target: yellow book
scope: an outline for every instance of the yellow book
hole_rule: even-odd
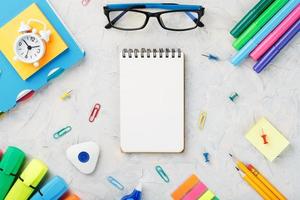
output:
[[[23,80],[27,79],[33,75],[56,57],[65,51],[68,47],[61,37],[42,12],[36,4],[33,4],[30,6],[9,22],[0,29],[0,39],[1,37],[0,50],[5,56],[16,71]],[[50,40],[46,43],[46,52],[43,58],[39,62],[39,66],[37,67],[33,66],[33,64],[29,64],[14,60],[15,53],[14,50],[14,45],[17,38],[21,35],[18,31],[22,22],[26,22],[31,19],[36,19],[45,23],[47,29],[51,31]],[[35,23],[31,23],[30,26],[35,29],[40,30],[43,28],[41,24]]]
[[[254,125],[246,135],[246,139],[252,144],[254,145],[256,149],[262,153],[268,160],[272,161],[277,157],[278,157],[283,150],[289,145],[289,141],[269,122],[266,118],[262,118]],[[266,139],[265,143],[262,136],[265,135]]]

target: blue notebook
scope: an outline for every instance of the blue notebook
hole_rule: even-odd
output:
[[[30,6],[35,3],[46,17],[62,38],[68,47],[67,49],[26,80],[22,79],[4,55],[0,49],[0,113],[8,111],[17,105],[17,103],[23,100],[34,93],[55,78],[62,74],[66,70],[70,68],[83,59],[85,55],[84,50],[80,47],[56,13],[53,8],[47,0],[7,0],[2,2],[1,1],[0,12],[0,28],[14,18],[20,13]]]

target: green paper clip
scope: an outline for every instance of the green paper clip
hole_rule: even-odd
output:
[[[56,139],[58,139],[65,135],[72,130],[72,127],[70,126],[68,126],[60,130],[53,134],[53,138]]]
[[[168,176],[165,172],[162,167],[158,165],[158,166],[155,167],[156,170],[159,175],[166,183],[170,182],[170,180]]]
[[[0,163],[0,200],[3,200],[8,192],[10,188],[15,180],[18,173],[25,159],[25,153],[19,149],[15,147],[8,147],[2,158],[1,162]]]

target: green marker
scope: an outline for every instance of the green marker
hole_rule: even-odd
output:
[[[260,0],[244,17],[240,20],[230,32],[230,33],[234,38],[238,38],[256,19],[270,6],[270,4],[274,2],[274,0]]]
[[[25,157],[25,153],[19,149],[15,147],[8,147],[5,153],[2,158],[1,162],[0,163],[0,200],[3,200],[10,189],[12,185],[16,178],[16,176],[22,165],[24,161]]]
[[[281,9],[288,1],[289,0],[277,0],[271,4],[252,24],[234,41],[233,46],[234,48],[238,50],[242,48],[261,28]]]

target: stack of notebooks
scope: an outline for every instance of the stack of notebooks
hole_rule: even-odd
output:
[[[1,40],[0,45],[0,114],[8,111],[14,107],[18,103],[31,97],[35,92],[43,87],[51,80],[57,77],[78,62],[85,56],[84,52],[77,43],[74,38],[63,23],[47,0],[10,0],[1,2],[0,11],[1,15],[0,20],[0,36]],[[22,33],[19,32],[22,22],[26,23],[31,20],[41,21],[51,33],[49,40],[46,44],[46,52],[43,57],[39,60],[39,67],[15,60],[14,45],[16,43],[17,39]],[[39,23],[32,23],[30,26],[31,30],[35,30],[40,31],[42,27]]]
[[[219,199],[204,183],[200,181],[196,175],[192,175],[182,183],[172,194],[172,196],[173,200],[219,200]]]
[[[257,61],[253,68],[257,73],[261,72],[297,34],[300,29],[300,0],[262,0],[252,8],[240,22],[230,31],[231,35],[237,39],[233,42],[233,46],[238,52],[231,60],[232,64],[237,65],[241,64],[242,61],[249,56],[254,60]]]

